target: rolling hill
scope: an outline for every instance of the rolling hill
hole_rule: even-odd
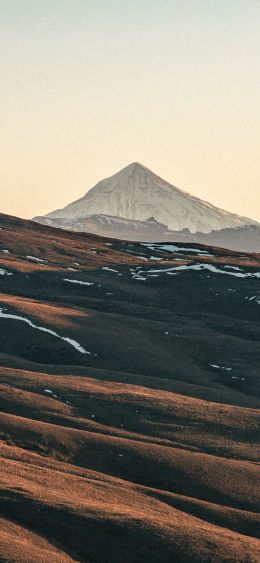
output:
[[[255,563],[260,559],[259,525],[259,451],[257,447],[259,424],[260,255],[236,252],[197,243],[140,243],[71,232],[0,214],[0,299],[1,475],[0,479],[1,509],[0,560],[10,562],[64,562],[109,563],[180,562],[186,563],[237,561]]]

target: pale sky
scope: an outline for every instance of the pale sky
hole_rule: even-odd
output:
[[[28,218],[59,208],[81,196],[98,181],[112,174],[133,161],[139,161],[173,184],[220,207],[260,220],[260,0],[0,0],[0,212]]]

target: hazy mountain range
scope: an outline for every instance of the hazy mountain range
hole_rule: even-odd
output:
[[[248,252],[260,252],[260,226],[256,224],[246,225],[239,227],[214,230],[209,233],[197,232],[192,234],[187,228],[180,231],[169,230],[165,224],[158,223],[153,217],[146,221],[138,221],[130,220],[104,215],[93,215],[82,219],[36,217],[35,220],[43,224],[72,231],[87,232],[99,235],[121,239],[123,240],[164,242],[165,241],[194,242]]]

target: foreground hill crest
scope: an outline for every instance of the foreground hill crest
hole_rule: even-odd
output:
[[[65,219],[76,220],[100,214],[132,220],[145,221],[151,217],[164,224],[170,229],[181,230],[188,227],[191,232],[208,232],[225,228],[241,226],[247,224],[254,224],[255,221],[220,209],[187,193],[172,185],[155,174],[150,170],[138,162],[133,162],[112,176],[99,182],[80,199],[70,204],[63,209],[59,209],[46,215],[45,218],[53,220]],[[41,216],[36,219],[41,221]]]

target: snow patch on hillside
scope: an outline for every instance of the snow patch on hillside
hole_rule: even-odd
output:
[[[83,354],[90,354],[92,353],[86,350],[76,341],[70,338],[61,336],[56,332],[50,329],[40,326],[34,324],[31,320],[21,316],[15,315],[9,313],[5,313],[3,308],[0,308],[0,318],[11,319],[24,322],[34,329],[47,333],[51,334],[57,338],[66,342],[79,352]]]

